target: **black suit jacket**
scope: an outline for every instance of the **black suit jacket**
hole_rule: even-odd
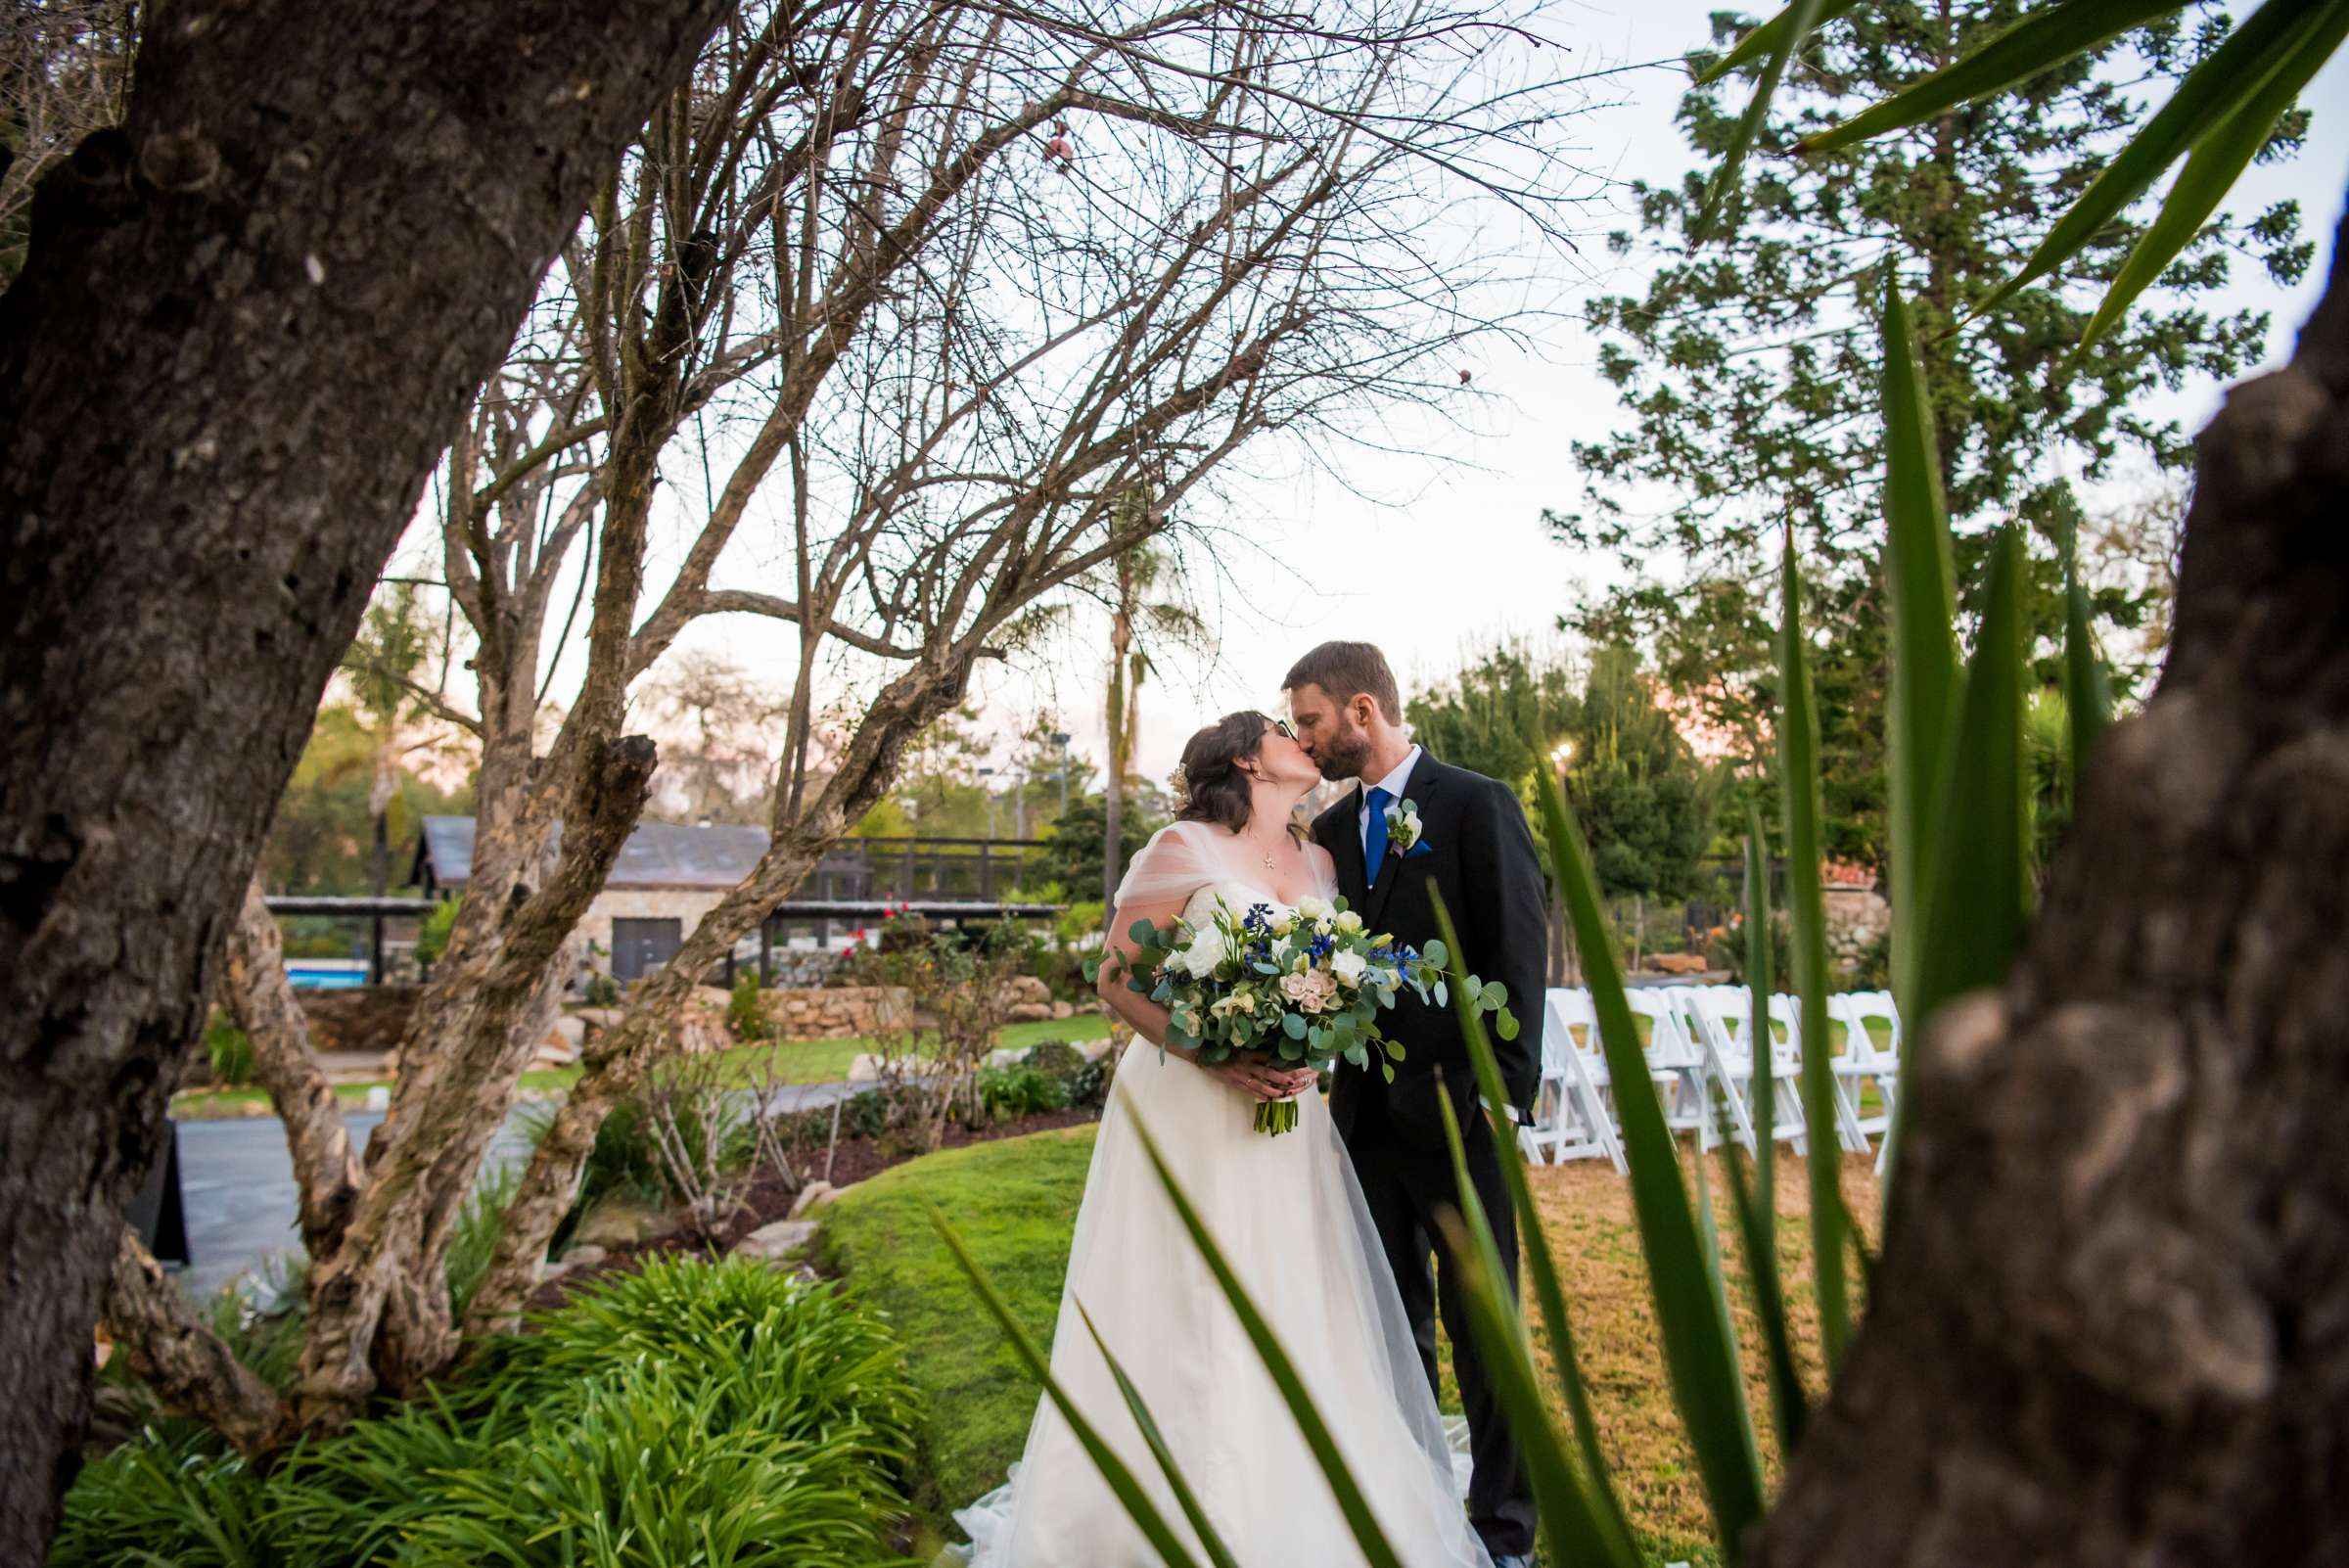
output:
[[[1423,750],[1404,795],[1418,808],[1424,852],[1407,854],[1389,848],[1376,885],[1367,885],[1359,823],[1362,785],[1316,818],[1313,837],[1334,856],[1339,892],[1371,930],[1420,949],[1440,937],[1430,889],[1439,890],[1458,930],[1465,972],[1506,986],[1509,1009],[1521,1026],[1516,1039],[1505,1041],[1487,1027],[1512,1104],[1530,1109],[1539,1083],[1539,1035],[1547,966],[1547,907],[1543,875],[1524,812],[1513,791],[1498,781],[1437,761]],[[1379,1020],[1380,1030],[1406,1049],[1391,1085],[1379,1072],[1338,1067],[1330,1104],[1339,1132],[1350,1139],[1366,1110],[1377,1109],[1399,1139],[1425,1150],[1445,1146],[1435,1071],[1438,1066],[1465,1131],[1474,1103],[1474,1075],[1454,1010],[1422,1003],[1406,990]]]

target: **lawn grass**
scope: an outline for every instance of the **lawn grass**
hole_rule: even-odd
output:
[[[1050,1342],[1065,1269],[1065,1252],[1092,1146],[1092,1129],[1080,1128],[938,1154],[894,1169],[851,1189],[826,1210],[827,1259],[870,1304],[889,1314],[909,1346],[912,1374],[928,1405],[914,1501],[933,1522],[997,1485],[1020,1451],[1038,1396],[934,1233],[925,1202],[942,1208],[1038,1342]],[[1597,1420],[1627,1508],[1652,1561],[1719,1562],[1701,1488],[1673,1407],[1627,1182],[1600,1161],[1530,1172],[1538,1206],[1560,1266]],[[1810,1268],[1807,1190],[1799,1160],[1779,1164],[1779,1262],[1802,1374],[1816,1398],[1823,1383]],[[1727,1182],[1716,1168],[1714,1182],[1749,1400],[1773,1478],[1776,1469],[1759,1339],[1726,1207]],[[1845,1163],[1847,1203],[1872,1235],[1879,1201],[1865,1161]],[[1549,1346],[1537,1326],[1536,1356],[1550,1374]],[[1446,1396],[1453,1399],[1446,1346]]]
[[[886,1171],[852,1186],[825,1210],[824,1262],[847,1277],[853,1291],[894,1324],[908,1348],[909,1371],[927,1407],[914,1504],[934,1521],[997,1485],[1021,1450],[1039,1394],[992,1319],[986,1314],[933,1226],[928,1205],[943,1209],[977,1255],[1019,1318],[1041,1344],[1052,1339],[1074,1216],[1091,1157],[1095,1128],[1084,1126],[941,1152]]]
[[[746,1087],[770,1083],[795,1085],[845,1081],[855,1056],[875,1051],[879,1042],[869,1038],[743,1044],[720,1053],[719,1059],[735,1083]],[[1086,1041],[1106,1038],[1108,1021],[1097,1013],[1082,1013],[1068,1019],[1013,1024],[998,1032],[998,1046],[1021,1049],[1047,1040]],[[171,1115],[184,1121],[249,1114],[249,1109],[267,1106],[266,1091],[253,1087],[192,1091],[173,1097]],[[524,1073],[520,1086],[525,1095],[547,1095],[567,1090],[581,1075],[576,1065]],[[391,1086],[388,1080],[338,1084],[335,1091],[346,1110],[360,1108],[371,1088]]]

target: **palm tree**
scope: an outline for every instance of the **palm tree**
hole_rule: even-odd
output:
[[[1123,870],[1121,853],[1125,793],[1138,722],[1138,702],[1142,683],[1153,666],[1150,648],[1168,643],[1197,648],[1209,640],[1205,621],[1175,594],[1160,601],[1150,598],[1163,581],[1177,588],[1169,558],[1147,542],[1119,553],[1109,564],[1104,599],[1111,613],[1110,656],[1104,713],[1108,751],[1103,850],[1103,899],[1105,909],[1112,904]]]

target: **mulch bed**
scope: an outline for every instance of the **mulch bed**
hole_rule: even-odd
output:
[[[558,1309],[577,1287],[607,1274],[635,1272],[647,1257],[684,1255],[714,1259],[728,1252],[741,1238],[766,1224],[786,1218],[797,1193],[768,1172],[755,1178],[739,1197],[735,1213],[707,1238],[688,1225],[645,1241],[611,1247],[602,1260],[543,1282],[527,1300],[527,1311]],[[1099,1109],[1069,1109],[997,1122],[977,1130],[960,1125],[948,1126],[940,1146],[943,1150],[1097,1122]],[[835,1188],[844,1187],[921,1155],[868,1136],[842,1138],[833,1152],[830,1180]],[[808,1181],[824,1178],[824,1150],[804,1150],[801,1157]]]

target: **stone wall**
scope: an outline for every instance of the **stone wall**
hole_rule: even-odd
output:
[[[1836,969],[1848,970],[1856,965],[1869,947],[1890,931],[1891,913],[1887,899],[1871,889],[1829,888],[1824,891],[1823,902],[1829,964]]]
[[[904,1028],[913,1011],[910,992],[902,987],[836,987],[819,989],[778,989],[761,992],[762,1006],[779,1037],[790,1039],[845,1038],[875,1035]]]

